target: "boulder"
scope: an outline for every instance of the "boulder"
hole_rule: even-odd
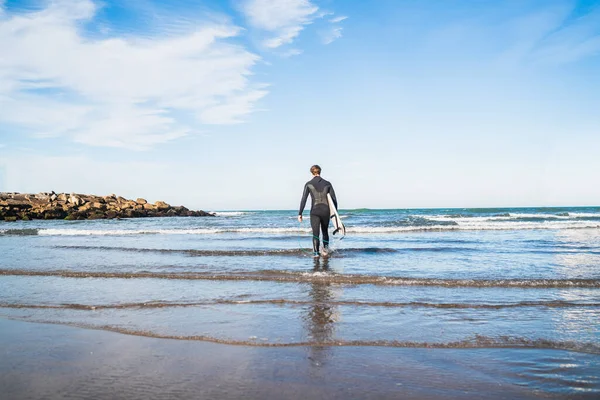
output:
[[[30,196],[26,194],[15,194],[10,197],[10,198],[17,201],[28,202]]]
[[[8,199],[3,202],[7,205],[14,208],[31,208],[32,206],[29,201],[25,200],[13,199]]]
[[[106,209],[106,207],[104,203],[99,202],[95,201],[96,202],[91,203],[91,207],[97,209]]]
[[[52,208],[44,211],[43,214],[43,218],[46,219],[63,219],[68,215],[66,211],[65,211],[60,207],[55,207],[57,208]]]
[[[82,200],[78,197],[73,194],[72,193],[68,199],[69,203],[73,204],[75,206],[79,206],[81,203],[82,205]]]
[[[111,219],[118,218],[119,216],[117,212],[112,210],[108,211],[107,211],[105,215],[106,215],[106,218]]]
[[[142,205],[147,204],[147,201],[145,199],[141,198],[137,198],[136,201],[137,204]]]
[[[48,201],[50,200],[50,193],[45,192],[41,192],[37,194],[34,197],[39,200]]]
[[[157,201],[153,204],[155,205],[157,209],[161,210],[165,210],[170,208],[172,207],[168,204],[162,201]]]

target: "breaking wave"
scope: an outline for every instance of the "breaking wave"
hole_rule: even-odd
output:
[[[394,226],[347,226],[347,233],[368,234],[390,234],[408,232],[446,231],[469,231],[544,230],[583,229],[600,229],[600,218],[591,220],[587,219],[560,221],[511,221],[495,222],[473,221],[451,221],[437,223],[431,220],[416,225]],[[57,236],[118,236],[141,235],[209,235],[233,233],[245,234],[288,235],[303,235],[311,233],[308,228],[288,227],[276,228],[254,227],[244,227],[242,228],[203,228],[181,229],[82,229],[56,228],[20,229],[10,229],[0,230],[0,235],[8,235],[27,236],[34,235]]]
[[[262,281],[300,283],[327,283],[356,285],[361,284],[408,286],[476,287],[483,288],[495,287],[532,288],[600,288],[600,279],[448,279],[366,275],[358,274],[341,274],[329,272],[300,272],[268,270],[253,272],[225,273],[187,272],[175,273],[147,272],[110,272],[88,271],[50,270],[0,269],[0,276],[53,276],[69,278],[108,278],[131,279],[164,279],[187,280],[236,281]]]
[[[406,348],[454,349],[513,348],[546,349],[565,350],[583,353],[600,354],[600,345],[594,343],[570,341],[563,341],[540,338],[531,338],[515,336],[499,336],[495,337],[480,335],[475,335],[461,340],[429,342],[425,341],[382,340],[359,340],[337,339],[281,342],[260,341],[255,336],[245,340],[239,340],[207,335],[178,335],[111,325],[106,325],[49,320],[40,318],[20,317],[9,317],[7,318],[33,322],[72,326],[81,328],[107,331],[129,335],[163,339],[210,342],[215,343],[231,345],[259,347],[320,347],[324,346],[341,347],[351,346],[356,347],[383,347]]]
[[[409,302],[370,301],[340,300],[330,300],[323,302],[279,298],[275,299],[255,300],[219,299],[195,302],[182,302],[154,301],[133,303],[111,304],[91,304],[65,303],[56,305],[44,304],[0,303],[0,308],[29,309],[62,309],[85,310],[120,309],[145,309],[179,307],[191,307],[211,305],[262,304],[299,306],[312,306],[320,304],[328,306],[386,307],[391,308],[401,308],[405,307],[424,308],[457,309],[494,309],[535,307],[558,308],[600,307],[600,303],[584,303],[558,300],[542,301],[525,301],[499,304],[493,303],[437,303],[413,301]]]

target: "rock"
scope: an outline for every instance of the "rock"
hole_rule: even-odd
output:
[[[106,207],[104,203],[98,202],[95,202],[91,203],[91,205],[92,208],[103,209],[101,208],[106,209]]]
[[[56,194],[52,194],[50,197],[50,201],[54,201],[57,200],[58,196]]]
[[[15,216],[8,216],[4,217],[4,219],[6,222],[13,222],[17,221],[17,217]]]
[[[137,198],[136,201],[137,204],[142,205],[147,204],[147,201],[145,199],[141,198]]]
[[[29,201],[29,195],[25,194],[15,194],[11,196],[11,198],[12,200],[25,202]]]
[[[36,199],[45,201],[49,201],[50,197],[50,193],[44,192],[42,192],[35,195],[35,197]]]
[[[143,206],[142,206],[144,210],[152,210],[156,209],[156,206],[155,206],[151,204],[145,203],[147,204],[143,204]]]
[[[28,201],[24,200],[10,199],[8,199],[4,201],[5,205],[15,208],[31,208],[32,206]]]
[[[75,211],[70,213],[65,218],[65,219],[70,220],[82,220],[87,219],[87,212]]]
[[[46,210],[43,214],[43,218],[46,219],[63,219],[67,216],[67,212],[65,211],[60,207],[56,207]]]
[[[67,202],[68,196],[64,193],[62,193],[57,196],[57,200],[63,202]]]
[[[156,201],[154,204],[157,209],[161,210],[165,210],[170,208],[172,207],[168,204],[162,201]]]
[[[68,199],[69,203],[74,204],[72,205],[79,206],[81,203],[82,205],[81,199],[73,194],[72,193]]]
[[[106,218],[111,219],[118,218],[118,213],[116,211],[112,210],[108,211],[107,211],[105,215],[106,215]]]

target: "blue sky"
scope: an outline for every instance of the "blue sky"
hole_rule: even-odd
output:
[[[188,1],[0,0],[0,191],[60,191],[141,197],[204,209],[296,209],[311,164],[321,164],[324,177],[333,183],[343,208],[462,207],[600,205],[600,54],[600,1],[410,1],[392,0],[360,1],[272,0]]]

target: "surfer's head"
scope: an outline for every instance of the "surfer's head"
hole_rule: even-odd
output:
[[[313,176],[320,175],[321,171],[321,167],[318,165],[314,165],[309,169]]]

